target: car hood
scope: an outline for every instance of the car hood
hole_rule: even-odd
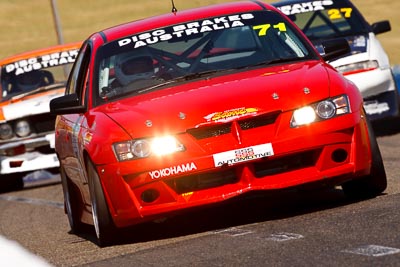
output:
[[[40,92],[33,94],[17,96],[6,101],[0,102],[0,122],[13,120],[39,114],[48,113],[50,112],[49,103],[53,98],[59,97],[63,95],[65,91],[65,87],[56,89]]]
[[[308,61],[294,64],[264,68],[188,82],[169,88],[123,99],[98,107],[97,111],[106,114],[129,133],[132,138],[155,134],[153,132],[174,133],[184,132],[190,128],[195,128],[205,124],[211,124],[220,123],[240,118],[273,112],[285,112],[328,97],[329,93],[329,71],[334,71],[331,67],[318,61]]]

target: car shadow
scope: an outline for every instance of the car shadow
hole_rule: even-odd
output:
[[[344,196],[343,191],[339,188],[316,191],[292,191],[288,190],[263,193],[253,193],[227,201],[221,204],[199,208],[200,209],[191,210],[158,223],[146,223],[126,228],[119,230],[117,234],[118,238],[112,245],[120,245],[147,242],[179,237],[213,231],[217,232],[223,229],[261,222],[264,222],[293,217],[322,210],[334,208],[347,205],[356,202],[350,200]],[[90,232],[79,236],[96,244],[95,233],[92,226]]]

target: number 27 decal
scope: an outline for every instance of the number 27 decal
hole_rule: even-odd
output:
[[[351,18],[352,8],[341,8],[339,9],[332,9],[328,10],[328,15],[331,20],[339,19],[343,18],[343,15],[346,18]]]
[[[253,26],[254,31],[255,30],[259,30],[258,35],[260,36],[264,36],[266,35],[268,30],[272,27],[279,30],[280,31],[286,31],[286,25],[282,22],[274,25],[269,24],[265,24]]]

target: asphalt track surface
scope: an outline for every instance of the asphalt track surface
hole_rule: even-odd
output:
[[[142,225],[121,231],[121,239],[112,246],[100,248],[96,245],[93,231],[88,227],[88,234],[77,236],[70,233],[67,218],[63,210],[61,185],[57,176],[27,181],[24,190],[0,194],[0,235],[18,244],[31,256],[38,256],[52,266],[239,266],[400,266],[400,185],[399,181],[400,167],[400,121],[391,121],[375,126],[388,178],[388,188],[383,194],[375,198],[356,202],[351,202],[345,198],[340,188],[322,191],[279,192],[261,196],[254,195],[234,200],[216,207],[210,207],[173,218],[163,223]],[[13,266],[17,263],[15,253],[6,253],[0,253],[0,266]],[[27,254],[20,254],[20,260]]]

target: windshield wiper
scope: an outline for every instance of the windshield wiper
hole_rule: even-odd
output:
[[[186,74],[187,75],[177,77],[154,85],[141,88],[137,88],[123,87],[119,87],[112,89],[108,88],[104,88],[101,97],[106,100],[106,99],[110,99],[133,93],[140,94],[154,90],[174,83],[178,83],[183,81],[187,81],[195,79],[206,76],[211,74],[229,71],[235,70],[233,69],[220,69],[218,70],[210,70],[201,72]]]
[[[225,69],[217,69],[198,72],[187,74],[186,75],[175,78],[174,80],[179,81],[186,81],[195,79],[207,76],[212,76],[213,74],[231,72],[236,70],[239,68],[229,68]]]
[[[138,94],[156,89],[163,86],[176,82],[175,80],[163,81],[154,79],[152,80],[148,80],[146,81],[150,84],[149,85],[143,86],[143,85],[136,87],[132,83],[125,86],[118,87],[114,88],[105,87],[102,89],[101,98],[105,100],[112,99],[116,97],[119,97],[127,95],[134,93]]]

